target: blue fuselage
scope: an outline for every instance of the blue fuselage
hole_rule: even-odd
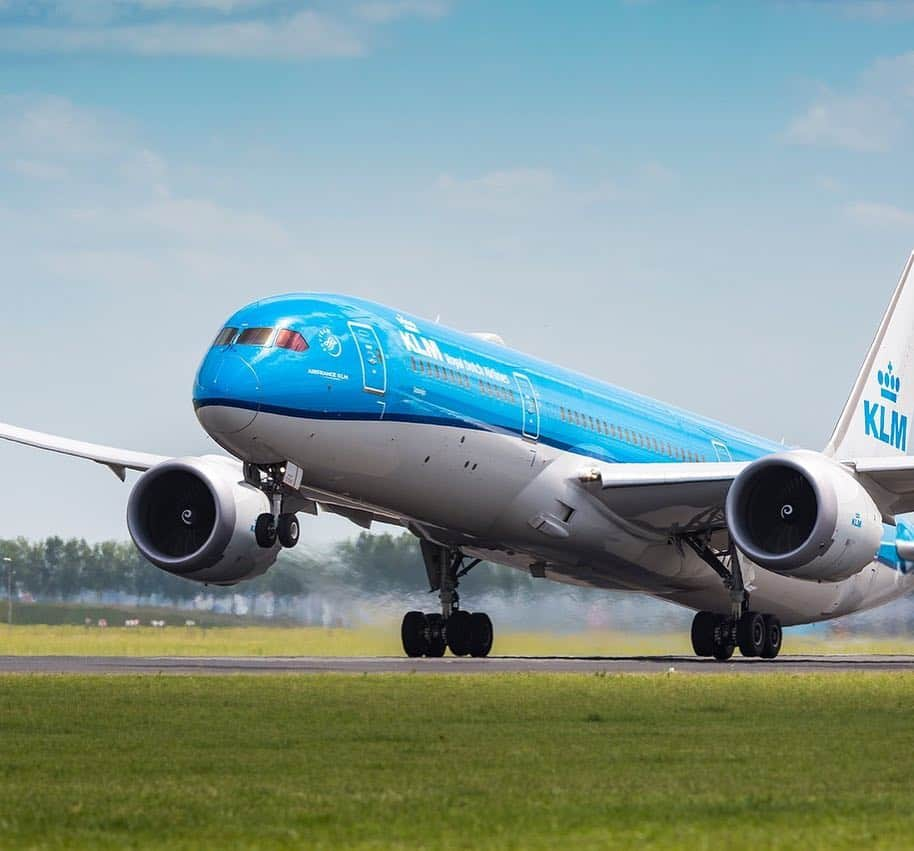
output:
[[[205,427],[215,437],[245,427],[259,411],[309,419],[424,423],[516,435],[526,440],[608,462],[661,462],[750,460],[782,448],[778,444],[525,355],[512,349],[362,300],[322,294],[280,296],[252,304],[228,319],[225,332],[205,357],[195,381],[194,404]],[[277,337],[281,331],[296,332],[308,347],[277,345]],[[218,422],[207,418],[206,408],[219,408]]]

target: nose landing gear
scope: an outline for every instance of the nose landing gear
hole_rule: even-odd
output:
[[[285,548],[292,548],[297,545],[300,535],[300,525],[296,514],[283,511],[284,502],[283,493],[285,468],[274,465],[264,470],[247,465],[245,469],[246,480],[263,490],[270,500],[272,511],[263,513],[258,516],[254,527],[255,539],[260,547],[268,549],[274,547],[277,541]]]
[[[493,625],[488,615],[480,612],[470,613],[459,608],[459,597],[457,591],[459,579],[480,563],[477,558],[465,566],[462,553],[422,540],[421,545],[432,591],[438,590],[442,613],[423,614],[417,611],[408,612],[403,619],[401,627],[401,638],[404,651],[410,657],[441,657],[447,647],[456,656],[486,657],[491,650],[494,637]]]

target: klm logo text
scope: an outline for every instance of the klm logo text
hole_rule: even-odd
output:
[[[864,412],[865,434],[904,452],[906,451],[907,428],[907,417],[881,403],[864,400]],[[886,369],[877,371],[876,380],[879,386],[881,399],[894,405],[897,401],[902,382],[899,376],[895,374],[891,360]]]
[[[406,350],[414,354],[440,361],[444,360],[443,356],[436,342],[432,340],[407,331],[400,331],[400,336]]]
[[[907,423],[907,417],[899,414],[896,410],[889,411],[884,405],[864,400],[864,410],[865,430],[866,436],[872,436],[884,443],[892,446],[902,451],[906,451]]]

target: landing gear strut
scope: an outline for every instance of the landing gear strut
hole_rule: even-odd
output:
[[[255,539],[260,547],[268,549],[274,547],[277,541],[285,548],[292,548],[297,545],[300,535],[300,526],[296,513],[283,512],[283,477],[286,469],[279,465],[272,465],[266,469],[256,468],[246,464],[245,476],[248,481],[262,489],[270,501],[272,511],[259,514],[255,524]]]
[[[748,592],[745,587],[738,552],[731,542],[726,550],[720,552],[711,547],[709,533],[701,537],[690,535],[680,538],[719,575],[729,592],[730,602],[730,615],[702,611],[697,613],[692,623],[691,638],[694,652],[699,656],[713,657],[721,661],[730,660],[737,646],[744,657],[776,658],[781,649],[782,629],[779,619],[774,615],[755,612],[750,609]]]
[[[459,608],[459,596],[457,592],[459,579],[480,563],[478,559],[465,563],[465,556],[458,551],[422,540],[421,546],[432,591],[438,590],[441,613],[424,614],[417,611],[408,612],[403,618],[401,636],[404,652],[411,657],[441,657],[447,647],[456,656],[486,657],[492,648],[494,632],[491,620],[484,612],[469,613]]]

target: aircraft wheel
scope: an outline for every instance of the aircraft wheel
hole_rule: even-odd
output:
[[[429,657],[443,657],[446,647],[446,642],[445,621],[442,615],[437,613],[433,613],[426,615],[428,627],[428,637],[425,655]]]
[[[426,617],[423,613],[416,611],[410,611],[404,616],[401,627],[401,638],[404,651],[408,657],[414,658],[422,656],[426,653],[428,624]]]
[[[710,657],[714,655],[715,640],[714,642],[715,630],[720,620],[719,616],[713,613],[705,611],[700,611],[694,617],[691,628],[691,642],[696,655],[702,657]]]
[[[490,618],[484,613],[473,613],[470,617],[469,623],[471,627],[470,631],[469,652],[474,657],[486,657],[491,650],[494,638],[494,630]]]
[[[472,628],[472,616],[464,611],[458,610],[453,612],[446,622],[446,637],[448,647],[455,656],[466,656],[470,651],[470,643]]]
[[[756,612],[745,612],[741,617],[737,625],[737,642],[742,655],[749,658],[760,656],[765,646],[767,630],[764,616]]]
[[[760,654],[762,658],[773,659],[777,657],[782,645],[782,629],[780,621],[776,616],[770,615],[764,615],[765,629],[765,639],[763,648]]]
[[[270,549],[275,545],[277,538],[277,528],[272,514],[264,513],[258,516],[255,525],[255,539],[259,546],[266,549]]]
[[[713,654],[714,658],[719,661],[726,661],[730,659],[734,653],[735,647],[733,643],[729,640],[722,641],[724,642],[715,641],[714,645]]]
[[[300,534],[300,525],[296,514],[286,513],[280,515],[277,531],[279,541],[284,548],[292,548],[296,546],[299,540]]]

